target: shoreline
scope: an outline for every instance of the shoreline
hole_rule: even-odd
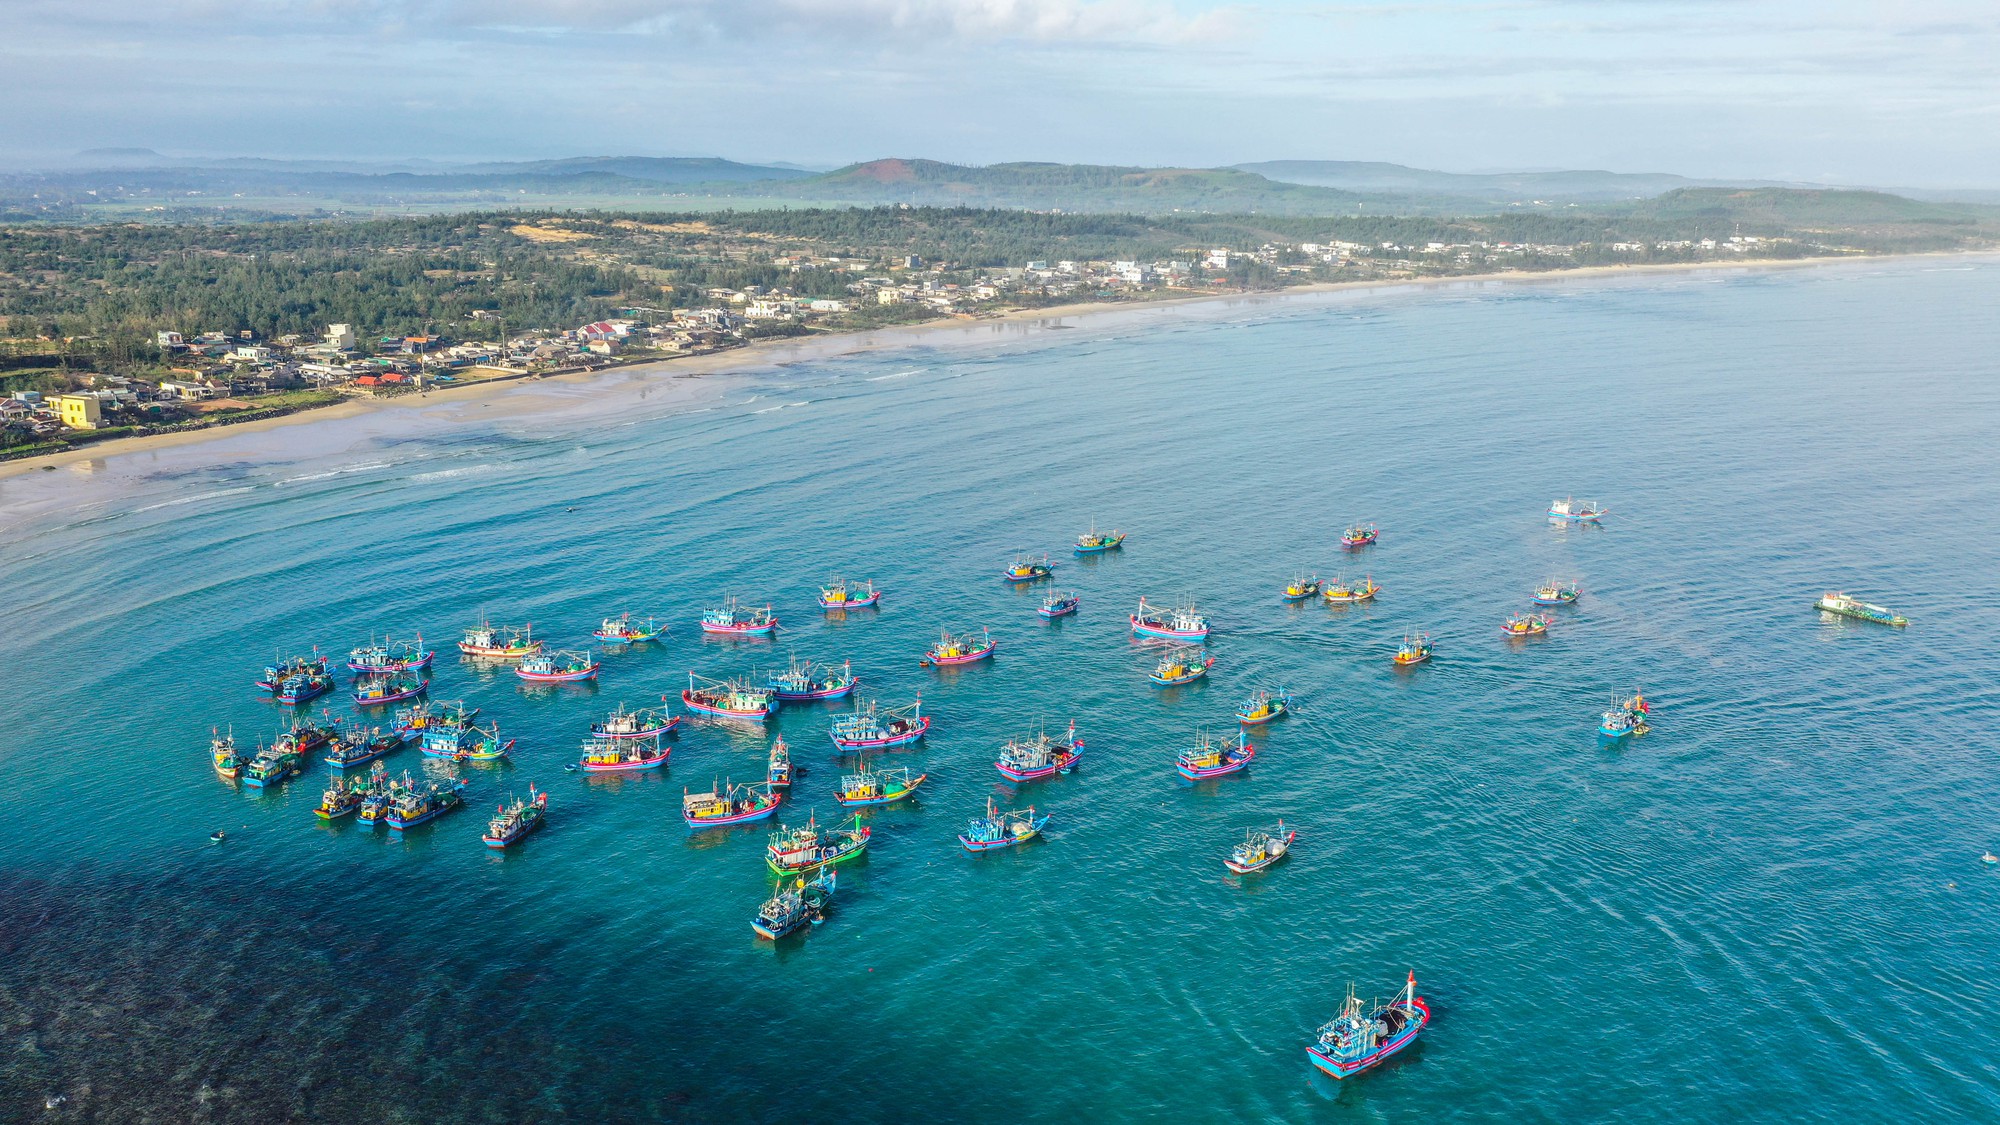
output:
[[[358,398],[275,417],[185,431],[116,438],[60,451],[0,462],[0,481],[80,463],[186,446],[315,423],[347,420],[372,414],[442,406],[489,407],[497,400],[554,388],[573,388],[617,378],[679,380],[689,395],[709,376],[742,374],[805,361],[853,355],[921,342],[926,336],[966,333],[989,327],[1129,313],[1134,314],[1227,302],[1281,302],[1336,292],[1418,290],[1470,285],[1552,283],[1644,275],[1696,273],[1714,270],[1774,270],[1817,268],[1850,263],[1991,257],[1996,252],[1981,250],[1864,256],[1591,266],[1565,270],[1517,271],[1403,279],[1319,282],[1273,290],[1194,293],[1141,300],[1104,300],[1008,310],[980,316],[753,341],[743,346],[695,356],[650,359],[591,370],[489,380],[454,388],[382,399]]]

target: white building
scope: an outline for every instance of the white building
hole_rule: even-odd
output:
[[[329,324],[325,336],[325,343],[339,351],[353,351],[357,345],[356,335],[349,323]]]

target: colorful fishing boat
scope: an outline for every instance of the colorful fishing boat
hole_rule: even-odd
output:
[[[376,761],[391,751],[401,748],[406,741],[405,737],[392,730],[385,733],[379,728],[367,728],[346,733],[330,739],[323,761],[335,769],[352,769]]]
[[[1281,594],[1281,599],[1287,602],[1298,602],[1310,599],[1320,594],[1323,588],[1323,581],[1316,575],[1299,574],[1285,587]]]
[[[1002,575],[1003,579],[1018,583],[1030,583],[1052,578],[1053,574],[1053,567],[1045,553],[1039,562],[1026,554],[1018,555],[1013,563],[1004,570]]]
[[[1365,577],[1361,583],[1354,585],[1347,584],[1343,579],[1337,578],[1325,588],[1322,595],[1325,602],[1332,605],[1354,604],[1372,600],[1381,588],[1371,577]]]
[[[539,653],[544,644],[532,638],[532,625],[495,627],[490,622],[482,621],[481,625],[467,629],[458,646],[463,655],[484,659],[516,660]]]
[[[496,761],[506,756],[515,744],[515,739],[502,739],[497,722],[484,729],[471,725],[453,728],[437,728],[426,732],[423,737],[422,752],[427,756],[472,762]]]
[[[325,656],[315,655],[311,657],[295,656],[279,660],[265,669],[262,678],[256,681],[256,686],[274,694],[279,693],[287,681],[304,676],[325,677],[328,671],[328,660]]]
[[[419,738],[428,731],[442,727],[463,727],[471,725],[482,709],[460,702],[424,701],[407,708],[398,709],[392,728],[393,732],[405,738]]]
[[[565,769],[593,774],[623,773],[653,770],[666,765],[671,753],[671,747],[663,744],[658,735],[643,739],[592,739],[584,743],[579,760]]]
[[[665,632],[664,627],[657,625],[651,616],[636,622],[630,613],[624,613],[615,618],[605,618],[592,636],[609,643],[638,643],[656,640]]]
[[[274,700],[282,704],[293,705],[302,704],[332,690],[335,685],[332,676],[324,670],[325,658],[320,658],[319,667],[288,675],[281,679],[273,690]]]
[[[1433,654],[1434,646],[1427,633],[1415,632],[1406,634],[1392,662],[1399,667],[1413,666],[1430,660]]]
[[[364,707],[380,706],[415,698],[427,692],[430,680],[410,673],[367,674],[353,687],[352,696],[355,705]]]
[[[1500,628],[1507,637],[1518,639],[1546,634],[1549,626],[1549,618],[1545,615],[1537,613],[1515,613]]]
[[[428,780],[399,793],[390,803],[383,820],[392,831],[403,831],[424,824],[461,806],[468,782],[455,778],[449,778],[442,781]]]
[[[1215,660],[1200,646],[1180,646],[1163,656],[1156,667],[1149,675],[1149,679],[1158,686],[1175,686],[1190,683],[1207,675]]]
[[[776,696],[769,688],[754,686],[746,679],[741,678],[719,681],[702,678],[690,673],[690,687],[682,693],[684,705],[690,711],[717,717],[763,721],[780,707]]]
[[[1573,604],[1580,598],[1580,588],[1573,582],[1551,579],[1536,589],[1532,599],[1533,603],[1540,606],[1556,606]]]
[[[370,777],[371,784],[356,813],[357,822],[373,827],[386,823],[387,816],[395,801],[403,794],[414,790],[415,784],[407,770],[400,779],[392,779],[379,771]]]
[[[1092,528],[1078,537],[1074,550],[1077,555],[1097,554],[1119,548],[1127,536],[1117,529],[1100,535],[1093,524]]]
[[[1552,502],[1547,514],[1551,522],[1564,523],[1595,523],[1608,512],[1600,507],[1595,502],[1587,501],[1579,503],[1572,498],[1565,498]]]
[[[1629,735],[1642,735],[1650,730],[1647,720],[1650,714],[1650,704],[1641,693],[1636,691],[1632,696],[1622,699],[1614,699],[1612,707],[1603,713],[1599,730],[1600,735],[1608,739],[1619,739]]]
[[[821,607],[828,610],[862,608],[877,605],[882,594],[870,581],[854,582],[836,576],[825,586],[821,588],[818,601]]]
[[[234,780],[239,777],[246,763],[235,743],[232,730],[226,734],[218,730],[212,731],[211,750],[213,764],[218,773],[226,779]]]
[[[1314,1044],[1308,1048],[1309,1059],[1316,1068],[1336,1079],[1344,1079],[1372,1068],[1408,1046],[1427,1026],[1432,1016],[1426,1000],[1416,995],[1413,971],[1404,990],[1385,1004],[1365,1004],[1357,998],[1351,986],[1340,1014],[1332,1021],[1318,1029]]]
[[[1287,828],[1280,819],[1275,829],[1247,829],[1245,840],[1235,846],[1223,862],[1227,869],[1237,874],[1249,874],[1267,869],[1286,857],[1297,834],[1296,830]]]
[[[396,642],[389,638],[377,643],[371,638],[370,643],[352,650],[347,661],[348,670],[360,674],[386,674],[421,671],[430,667],[434,658],[434,651],[423,648],[421,634],[415,642]]]
[[[1045,597],[1038,613],[1045,618],[1054,619],[1074,614],[1080,609],[1080,596],[1072,592],[1064,591],[1051,591]]]
[[[1130,616],[1131,630],[1137,636],[1184,640],[1202,640],[1209,635],[1209,625],[1206,617],[1197,612],[1194,604],[1190,602],[1168,609],[1152,606],[1142,596],[1137,611]]]
[[[870,839],[871,829],[861,824],[858,814],[850,826],[826,828],[818,827],[815,816],[810,816],[807,825],[788,829],[781,828],[772,834],[767,845],[767,865],[778,874],[807,874],[848,860],[864,853]]]
[[[369,791],[367,779],[357,778],[351,786],[343,776],[334,776],[314,812],[319,819],[330,822],[356,812]]]
[[[1234,712],[1239,723],[1245,725],[1262,725],[1286,714],[1289,710],[1290,696],[1282,690],[1274,694],[1267,690],[1260,689],[1253,692]]]
[[[768,637],[774,633],[779,623],[769,606],[758,609],[739,606],[735,597],[729,597],[724,607],[705,611],[700,622],[701,628],[705,633],[727,636],[757,636]]]
[[[762,905],[752,923],[753,931],[763,938],[777,940],[807,926],[821,924],[829,911],[836,884],[836,871],[828,869],[809,882],[800,877],[789,891],[780,884],[773,897]]]
[[[1907,619],[1885,607],[1850,597],[1841,592],[1826,592],[1815,603],[1815,608],[1822,611],[1852,618],[1900,627],[1908,624]]]
[[[505,849],[543,826],[546,821],[547,793],[538,790],[530,783],[530,798],[525,801],[515,797],[510,804],[503,803],[497,806],[496,815],[490,819],[488,828],[482,839],[487,848],[495,850]]]
[[[743,786],[725,781],[721,786],[712,785],[711,791],[697,794],[684,789],[683,819],[691,829],[733,825],[763,820],[773,816],[783,795],[762,782]]]
[[[859,679],[851,670],[851,663],[845,662],[839,666],[815,666],[812,661],[801,662],[794,656],[787,670],[770,673],[769,687],[773,695],[781,702],[810,702],[842,698],[852,693],[858,685]]]
[[[891,804],[910,798],[927,779],[927,773],[913,773],[907,766],[883,770],[868,770],[864,757],[855,773],[843,775],[836,788],[835,800],[844,807],[867,807]]]
[[[835,716],[829,730],[831,739],[842,752],[884,749],[914,743],[924,737],[930,725],[930,717],[921,714],[921,697],[905,707],[883,708],[873,699],[862,705],[858,700],[852,712]]]
[[[602,663],[591,653],[571,650],[563,650],[557,652],[536,654],[523,658],[515,670],[516,677],[532,683],[554,683],[592,680],[596,678]]]
[[[1185,778],[1192,781],[1222,776],[1240,771],[1255,757],[1256,749],[1239,730],[1236,745],[1212,739],[1206,730],[1198,731],[1194,746],[1181,752],[1176,758],[1176,770]]]
[[[1341,536],[1340,544],[1342,548],[1351,550],[1376,544],[1379,537],[1379,529],[1373,523],[1348,527]]]
[[[1010,739],[1000,750],[995,766],[1002,776],[1016,783],[1038,780],[1059,774],[1067,774],[1074,769],[1084,750],[1084,741],[1076,735],[1073,719],[1062,742],[1042,731],[1032,738]]]
[[[789,788],[793,780],[794,768],[790,758],[787,745],[781,737],[775,740],[770,751],[767,767],[767,784],[774,789]]]
[[[635,739],[656,737],[675,729],[681,720],[679,716],[671,715],[665,707],[626,711],[621,704],[610,715],[593,723],[589,732],[594,739]]]
[[[274,787],[295,776],[302,774],[304,769],[304,754],[282,741],[278,744],[259,749],[244,768],[242,774],[242,783],[255,788]]]
[[[959,834],[959,841],[969,851],[977,853],[1017,845],[1038,836],[1050,819],[1048,815],[1037,816],[1033,805],[1025,810],[998,811],[993,799],[989,797],[985,816],[971,818],[966,832]]]
[[[983,627],[976,636],[969,632],[959,636],[943,630],[939,639],[920,660],[920,667],[941,667],[967,664],[988,658],[997,648],[997,643]]]

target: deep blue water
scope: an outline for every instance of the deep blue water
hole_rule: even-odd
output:
[[[0,482],[0,504],[40,513],[0,531],[0,1094],[0,1119],[279,1121],[1195,1119],[1346,1122],[1991,1119],[2000,1114],[1995,1001],[1994,726],[2000,551],[2000,265],[1915,260],[1796,271],[1365,293],[1108,317],[1062,331],[991,330],[761,371],[696,401],[618,390],[605,407],[320,423]],[[477,702],[519,743],[511,765],[471,769],[472,807],[403,838],[313,819],[325,767],[268,796],[220,782],[206,760],[211,726],[268,737],[279,717],[248,685],[275,650],[344,650],[384,630],[448,643],[484,614],[576,644],[602,616],[628,609],[674,622],[664,646],[609,653],[601,684],[543,690],[445,658],[432,695]],[[760,773],[765,733],[691,723],[663,776],[592,782],[561,770],[593,716],[714,677],[781,665],[790,655],[852,662],[885,704],[922,696],[935,734],[903,759],[933,775],[918,802],[875,813],[869,858],[845,869],[831,921],[773,947],[747,925],[768,890],[761,827],[691,836],[677,818],[681,789]],[[1351,982],[1384,993],[1413,968],[1438,1017],[1419,1045],[1382,1070],[1343,1085],[1311,1077],[1303,1047]],[[1245,775],[1179,785],[1171,756],[1254,687],[1287,685],[1300,699]],[[1210,683],[1162,692],[1122,616],[1139,597],[1195,596],[1217,625]],[[1014,793],[989,764],[1007,735],[1075,718],[1090,744],[1085,769]],[[774,723],[809,769],[786,815],[835,811],[826,708],[796,707]],[[1053,813],[1045,842],[973,858],[952,837],[988,797]],[[1018,548],[1053,551],[1084,612],[1052,625],[996,573]],[[532,781],[552,791],[552,826],[504,857],[479,846],[486,808]],[[704,642],[693,622],[727,593],[775,605],[786,628],[777,644]],[[1540,642],[1509,643],[1497,626],[1552,574],[1579,578],[1587,594]],[[1293,859],[1262,877],[1230,877],[1219,861],[1244,828],[1283,818],[1303,832]],[[1368,607],[1282,606],[1276,592],[1299,569],[1376,577],[1385,592]],[[929,673],[915,659],[941,627],[991,626],[1002,647],[991,665]],[[1615,749],[1595,740],[1597,712],[1636,685],[1657,701],[1653,734]],[[1820,617],[1809,602],[1836,587],[1888,602],[1913,620],[1904,631]],[[835,571],[887,587],[883,608],[827,620],[811,595]],[[1542,510],[1567,493],[1609,505],[1603,528],[1551,528]],[[1064,548],[1091,521],[1131,532],[1122,553],[1078,562]],[[1437,638],[1434,664],[1397,673],[1388,658],[1406,629]],[[1383,526],[1380,546],[1343,559],[1337,533],[1363,519]]]

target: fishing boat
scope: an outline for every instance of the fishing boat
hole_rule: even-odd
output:
[[[623,773],[653,770],[666,764],[671,753],[671,747],[665,746],[657,735],[644,739],[592,739],[583,744],[579,760],[566,769],[593,774]]]
[[[1320,594],[1323,588],[1322,580],[1316,575],[1299,574],[1285,587],[1281,594],[1282,601],[1291,602],[1298,602],[1310,599]]]
[[[385,733],[378,728],[367,728],[331,738],[323,760],[334,769],[356,768],[378,760],[388,752],[401,748],[407,739],[393,730]]]
[[[1430,660],[1433,654],[1434,645],[1426,632],[1407,633],[1393,659],[1393,663],[1399,667],[1413,666]]]
[[[244,784],[256,788],[274,787],[304,772],[304,754],[282,741],[267,748],[260,748],[244,768],[242,774]]]
[[[957,636],[947,631],[941,631],[940,639],[920,658],[920,667],[940,667],[966,664],[989,658],[997,648],[997,643],[983,627],[976,637],[969,632]]]
[[[420,671],[431,667],[435,653],[422,647],[421,634],[415,642],[396,642],[389,638],[377,643],[372,639],[367,645],[356,648],[350,652],[347,662],[347,669],[358,674],[385,674]]]
[[[852,859],[865,851],[871,837],[871,829],[861,824],[858,815],[849,826],[824,828],[817,825],[816,816],[810,816],[807,825],[787,829],[781,828],[771,835],[767,847],[767,865],[778,874],[805,874]]]
[[[762,905],[752,922],[753,931],[762,938],[777,940],[810,925],[820,925],[829,910],[836,886],[836,871],[828,869],[809,882],[800,877],[789,891],[780,884],[773,896]]]
[[[532,626],[494,626],[482,620],[481,625],[467,629],[458,646],[463,655],[486,659],[516,660],[539,653],[544,644],[532,638]]]
[[[1207,675],[1215,660],[1200,646],[1181,646],[1163,656],[1156,667],[1149,675],[1149,679],[1158,686],[1173,686],[1190,683]]]
[[[1531,600],[1535,604],[1541,606],[1557,606],[1574,604],[1580,596],[1580,588],[1573,582],[1558,580],[1552,578],[1537,588]]]
[[[1076,554],[1083,555],[1100,553],[1119,548],[1125,539],[1125,533],[1115,529],[1107,533],[1100,534],[1093,525],[1089,531],[1079,536],[1074,549]]]
[[[352,692],[354,704],[361,707],[380,706],[415,698],[428,691],[429,679],[405,673],[369,674],[357,683]]]
[[[442,727],[462,727],[470,725],[477,717],[481,708],[469,707],[463,702],[425,701],[406,708],[398,708],[392,728],[393,732],[405,738],[419,738],[428,731]]]
[[[211,750],[213,764],[218,773],[226,779],[234,780],[239,777],[245,765],[245,760],[238,750],[233,737],[233,729],[227,733],[216,730],[212,731]]]
[[[461,806],[468,782],[455,778],[443,780],[428,780],[399,794],[391,801],[383,820],[392,831],[401,831],[418,826]]]
[[[1587,501],[1579,503],[1572,498],[1565,498],[1552,502],[1547,514],[1551,522],[1564,523],[1594,523],[1607,513],[1606,509],[1600,508],[1595,502]]]
[[[357,821],[371,827],[386,823],[387,816],[395,801],[403,794],[414,790],[415,783],[407,769],[400,779],[389,778],[386,774],[380,771],[371,776],[369,791],[364,796],[356,814]]]
[[[314,667],[283,675],[271,689],[275,700],[281,704],[296,705],[304,703],[332,690],[335,685],[332,676],[325,670],[326,658],[320,658]]]
[[[1080,609],[1080,597],[1073,592],[1061,591],[1052,591],[1045,596],[1038,613],[1045,618],[1054,619],[1074,614]]]
[[[1075,723],[1071,720],[1063,740],[1058,741],[1042,731],[1030,738],[1011,738],[1000,750],[995,766],[1002,776],[1016,783],[1038,780],[1059,774],[1067,774],[1075,768],[1084,750],[1084,741],[1076,735]]]
[[[531,783],[529,800],[524,801],[516,797],[510,804],[499,805],[482,839],[487,848],[497,850],[504,849],[542,827],[545,822],[548,797],[546,791],[538,791]]]
[[[1286,857],[1297,834],[1296,830],[1287,828],[1280,819],[1275,829],[1247,829],[1244,841],[1236,845],[1223,861],[1226,868],[1237,874],[1249,874],[1267,869]]]
[[[1608,739],[1620,739],[1628,735],[1642,735],[1651,729],[1646,719],[1650,714],[1650,703],[1644,698],[1643,693],[1635,691],[1632,696],[1621,699],[1614,699],[1612,706],[1603,713],[1599,731],[1600,735]]]
[[[772,673],[769,678],[769,687],[773,695],[781,702],[810,702],[841,698],[851,694],[858,685],[858,677],[851,672],[851,663],[845,662],[839,666],[815,666],[812,661],[800,662],[795,656],[786,670]]]
[[[836,788],[835,800],[844,807],[868,807],[896,803],[912,796],[928,777],[927,773],[914,773],[907,767],[898,767],[885,770],[869,770],[864,759],[855,773],[843,775]]]
[[[1179,754],[1176,760],[1176,771],[1189,780],[1201,780],[1235,773],[1246,767],[1256,754],[1256,749],[1239,730],[1236,745],[1212,739],[1206,730],[1198,731],[1195,745]]]
[[[705,611],[699,624],[705,633],[727,636],[771,636],[780,624],[768,605],[760,609],[740,607],[734,597],[729,597],[724,607]]]
[[[690,687],[682,693],[684,706],[691,711],[718,717],[763,721],[780,707],[776,696],[769,688],[754,686],[746,679],[736,678],[726,681],[707,680],[690,673]]]
[[[1883,606],[1865,602],[1838,592],[1826,592],[1816,602],[1814,607],[1822,611],[1857,619],[1895,626],[1907,626],[1906,618]]]
[[[1546,615],[1535,613],[1517,613],[1510,616],[1501,627],[1502,632],[1510,638],[1523,638],[1546,634],[1550,622]]]
[[[343,776],[332,777],[328,787],[324,792],[321,801],[314,811],[318,818],[328,822],[356,813],[368,791],[366,779],[356,779],[351,787]]]
[[[1209,625],[1206,617],[1198,613],[1193,603],[1189,602],[1171,609],[1164,609],[1150,605],[1142,595],[1137,612],[1130,615],[1131,630],[1136,636],[1184,640],[1201,640],[1209,636]]]
[[[484,729],[470,725],[461,727],[432,729],[423,735],[422,752],[428,756],[474,762],[496,761],[506,756],[515,744],[515,740],[501,738],[497,722]]]
[[[774,789],[789,788],[793,780],[794,768],[789,756],[788,746],[781,737],[774,741],[770,751],[767,767],[767,784]]]
[[[821,588],[818,601],[823,609],[846,609],[870,607],[878,604],[883,592],[873,586],[872,581],[853,582],[836,576],[825,586]]]
[[[977,853],[1016,845],[1037,837],[1050,819],[1048,815],[1037,816],[1033,805],[1025,810],[999,811],[989,796],[985,815],[971,819],[965,832],[959,834],[960,843],[969,851]]]
[[[1379,536],[1379,529],[1373,523],[1348,527],[1341,536],[1340,545],[1345,549],[1351,550],[1375,544]]]
[[[829,730],[831,739],[842,752],[884,749],[913,743],[924,737],[930,725],[930,717],[921,714],[921,697],[905,707],[883,708],[873,699],[864,704],[857,701],[854,711],[834,717]]]
[[[524,657],[515,671],[517,677],[532,683],[555,683],[594,680],[597,676],[602,663],[590,653],[571,650],[553,652]]]
[[[324,656],[316,655],[312,657],[294,656],[279,660],[265,669],[262,678],[256,681],[256,686],[274,694],[279,693],[287,681],[304,676],[325,677],[328,671],[328,659]]]
[[[589,732],[594,739],[626,739],[649,738],[664,734],[678,726],[681,717],[671,715],[665,707],[626,711],[621,704],[610,715],[593,723]]]
[[[1355,994],[1351,985],[1339,1016],[1317,1030],[1315,1042],[1308,1049],[1309,1059],[1316,1068],[1336,1079],[1343,1079],[1373,1068],[1414,1041],[1430,1022],[1431,1014],[1427,1001],[1415,994],[1414,972],[1410,974],[1405,989],[1385,1004],[1363,1003]]]
[[[660,637],[665,630],[650,617],[635,622],[630,613],[624,613],[615,618],[605,618],[592,636],[609,643],[638,643],[652,641]]]
[[[1360,584],[1350,585],[1342,579],[1337,578],[1325,588],[1322,595],[1325,602],[1332,605],[1354,604],[1372,600],[1381,588],[1371,577],[1365,577]]]
[[[1029,556],[1023,554],[1017,556],[1016,560],[1002,572],[1003,579],[1018,583],[1036,582],[1053,577],[1053,567],[1049,562],[1045,553],[1039,562]]]
[[[1290,696],[1282,690],[1275,694],[1267,690],[1260,689],[1253,692],[1234,712],[1239,723],[1245,725],[1262,725],[1286,714],[1289,708]]]
[[[683,818],[690,829],[732,825],[764,820],[775,814],[783,794],[762,783],[742,785],[725,782],[721,785],[712,785],[711,791],[695,794],[684,789]]]

